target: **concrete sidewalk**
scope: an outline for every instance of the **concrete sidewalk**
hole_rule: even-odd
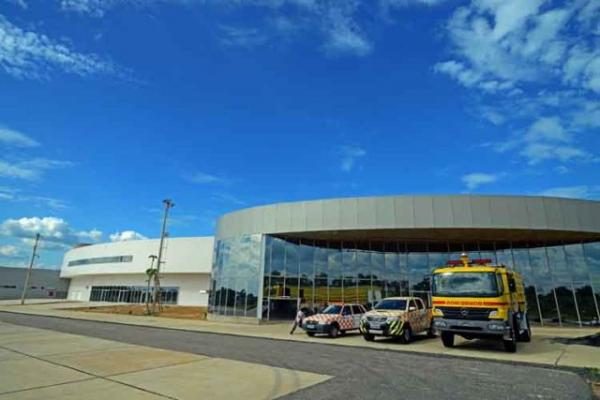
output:
[[[239,398],[254,399],[273,399],[328,380],[329,376],[263,365],[140,346],[83,336],[8,324],[0,322],[0,399],[115,399],[196,399],[200,398],[223,399]]]
[[[289,335],[290,323],[280,324],[254,325],[204,321],[183,320],[157,317],[147,317],[74,311],[68,309],[95,305],[93,303],[57,302],[41,304],[29,304],[24,306],[3,304],[0,301],[0,311],[78,319],[182,330],[286,340],[323,343],[344,346],[356,346],[405,352],[437,354],[493,360],[520,362],[552,366],[584,368],[600,368],[600,348],[580,345],[567,345],[555,342],[555,338],[573,338],[598,333],[598,329],[584,328],[534,327],[532,343],[519,343],[517,354],[505,353],[499,343],[478,340],[470,341],[458,339],[456,347],[450,349],[443,347],[439,338],[431,339],[418,337],[414,342],[408,345],[403,345],[388,339],[367,342],[359,334],[349,334],[344,337],[333,339],[325,337],[309,337],[301,330],[297,330],[295,335]]]

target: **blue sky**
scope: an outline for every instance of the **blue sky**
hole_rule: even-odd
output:
[[[39,231],[45,238],[39,265],[58,268],[64,250],[76,243],[158,237],[162,198],[175,199],[170,232],[172,236],[211,235],[218,215],[240,208],[275,202],[362,195],[475,193],[544,195],[598,199],[600,191],[600,1],[486,0],[349,0],[345,1],[297,0],[0,0],[0,265],[26,265],[33,235]]]

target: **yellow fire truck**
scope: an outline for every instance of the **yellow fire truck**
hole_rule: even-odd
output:
[[[492,265],[492,260],[488,259],[471,260],[463,253],[460,260],[449,261],[447,265],[435,270],[432,277],[432,297],[434,328],[440,334],[444,347],[454,347],[454,335],[459,335],[468,340],[479,338],[496,338],[503,341],[506,352],[516,352],[516,341],[529,342],[531,339],[531,331],[527,311],[523,281],[519,274],[502,265]]]

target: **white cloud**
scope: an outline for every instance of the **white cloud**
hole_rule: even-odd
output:
[[[224,184],[229,183],[228,179],[216,175],[198,171],[187,174],[183,174],[183,178],[190,182],[200,184]]]
[[[558,160],[561,162],[567,162],[576,159],[580,159],[584,160],[592,158],[592,155],[583,149],[577,147],[566,145],[559,145],[548,143],[534,143],[527,143],[524,148],[518,153],[528,160],[529,164],[534,165],[547,160]]]
[[[477,172],[479,173],[472,173],[462,176],[461,181],[466,185],[468,190],[473,190],[484,184],[488,184],[496,182],[499,178],[499,175],[495,174],[483,173]]]
[[[0,143],[11,146],[18,147],[36,147],[40,145],[39,142],[20,132],[6,128],[0,127]]]
[[[244,206],[247,205],[247,202],[237,197],[227,193],[222,193],[218,192],[220,193],[213,193],[211,196],[214,200],[219,201],[225,202],[233,204],[240,206]]]
[[[32,31],[23,30],[9,21],[0,14],[0,68],[10,75],[20,78],[44,79],[52,70],[58,70],[82,76],[86,76],[94,74],[119,74],[117,68],[111,63],[103,60],[95,54],[85,54],[79,53],[70,48],[67,44],[54,40],[43,34]]]
[[[28,6],[25,0],[4,0],[7,1],[9,3],[19,7],[20,8],[24,10],[28,9]]]
[[[13,258],[19,255],[20,251],[19,250],[16,246],[12,245],[0,245],[0,256],[8,257]]]
[[[363,157],[367,154],[366,150],[359,146],[347,145],[341,147],[339,151],[340,157],[340,169],[345,172],[349,172],[354,169],[356,164],[357,160]]]
[[[596,186],[578,185],[580,186],[559,187],[551,188],[538,193],[539,195],[553,197],[575,198],[584,199],[592,198],[596,198],[600,196],[600,186]]]
[[[574,18],[578,12],[589,9],[591,3],[598,0],[585,0],[552,7],[541,0],[473,0],[468,6],[460,7],[456,10],[447,25],[447,31],[453,46],[454,58],[436,65],[436,71],[446,73],[463,85],[489,91],[497,86],[483,83],[497,82],[498,87],[515,86],[520,83],[542,82],[557,78],[574,87],[600,92],[600,43],[585,35],[585,19]]]
[[[125,231],[117,232],[109,236],[112,243],[113,242],[117,242],[137,240],[143,240],[148,239],[147,237],[135,231],[131,230],[127,230]]]
[[[16,237],[24,239],[26,243],[31,243],[32,238],[38,233],[40,234],[47,247],[64,249],[79,243],[94,242],[98,242],[102,236],[102,232],[95,229],[88,231],[81,231],[73,229],[68,222],[61,218],[53,217],[25,217],[18,219],[6,219],[0,226],[0,234],[4,236]]]
[[[18,189],[6,187],[0,187],[0,201],[4,201],[26,203],[29,205],[39,207],[45,207],[57,210],[67,208],[67,203],[63,200],[45,196],[31,195],[23,193]]]
[[[525,137],[525,139],[532,142],[539,141],[551,141],[567,143],[571,141],[571,136],[564,128],[559,118],[557,117],[542,117],[535,121],[530,127]]]
[[[239,47],[247,49],[251,49],[255,47],[260,46],[266,43],[268,39],[268,36],[260,30],[256,28],[244,28],[222,25],[218,28],[221,30],[220,41],[224,46],[233,47]]]
[[[326,53],[332,55],[346,55],[365,56],[371,53],[373,46],[354,19],[354,14],[356,11],[358,3],[354,1],[345,1],[333,6],[326,10],[323,27],[326,37],[323,47]]]
[[[4,177],[16,179],[31,180],[36,180],[41,178],[46,171],[50,170],[63,168],[75,165],[69,161],[64,161],[41,158],[36,158],[30,160],[15,162],[9,162],[0,160],[0,177]]]

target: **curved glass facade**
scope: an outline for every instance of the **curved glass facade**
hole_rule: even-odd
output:
[[[450,259],[458,259],[460,253],[466,251],[471,258],[491,258],[493,262],[506,265],[520,272],[524,277],[531,320],[543,324],[594,325],[600,322],[600,242],[568,244],[489,242],[464,243],[397,241],[347,241],[294,239],[257,234],[216,241],[210,308],[211,312],[219,315],[251,317],[270,320],[293,317],[298,303],[317,310],[331,302],[357,302],[368,306],[382,298],[397,295],[411,295],[418,296],[429,302],[430,276],[432,270],[444,264]]]

